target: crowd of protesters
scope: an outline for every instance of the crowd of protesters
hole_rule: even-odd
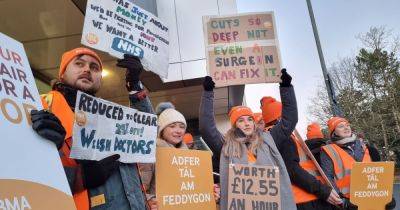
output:
[[[303,149],[300,137],[295,130],[298,119],[296,96],[289,71],[282,69],[279,87],[281,102],[270,96],[260,95],[260,106],[263,113],[255,113],[247,106],[235,106],[230,109],[228,115],[232,127],[224,134],[217,129],[214,112],[214,92],[215,84],[210,76],[204,78],[199,115],[199,129],[201,136],[213,153],[212,160],[213,170],[216,175],[214,182],[214,195],[220,209],[228,209],[228,166],[233,163],[266,166],[275,166],[279,168],[281,210],[291,210],[358,209],[349,201],[350,185],[350,173],[354,162],[363,162],[380,161],[379,154],[373,146],[358,138],[356,134],[351,128],[349,120],[338,116],[332,116],[327,123],[328,135],[323,135],[320,125],[313,123],[308,126],[306,144],[310,150]],[[120,155],[113,155],[98,161],[88,160],[76,160],[69,157],[72,143],[72,132],[75,102],[78,90],[94,96],[101,87],[102,60],[94,51],[86,48],[76,48],[64,53],[61,59],[58,81],[53,84],[52,91],[42,96],[43,110],[35,110],[31,111],[32,127],[38,134],[56,145],[78,210],[106,210],[131,210],[158,209],[158,201],[156,195],[155,175],[157,172],[154,164],[122,163],[118,161]],[[185,117],[170,103],[160,104],[155,111],[140,81],[140,75],[143,70],[140,60],[136,56],[125,55],[123,59],[118,60],[117,66],[126,69],[126,86],[131,107],[143,112],[158,114],[158,127],[156,147],[167,147],[182,150],[195,149],[193,136],[186,132],[187,124]],[[101,204],[92,204],[91,199],[101,195],[106,201]],[[385,209],[394,209],[396,205],[394,198]],[[328,180],[323,179],[316,164],[320,165]],[[315,162],[311,155],[315,156]]]

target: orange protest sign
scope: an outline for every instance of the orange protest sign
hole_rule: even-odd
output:
[[[386,204],[392,200],[393,187],[394,175],[394,162],[378,162],[362,163],[356,162],[353,166],[351,173],[350,196],[350,200],[353,204],[357,205],[359,210],[384,210]]]
[[[207,151],[187,150],[180,150],[173,148],[157,148],[156,157],[156,193],[158,204],[158,209],[163,210],[184,210],[188,209],[195,210],[216,210],[216,204],[213,193],[213,182],[211,162],[211,153]]]
[[[281,208],[279,173],[278,167],[272,166],[262,166],[242,164],[230,164],[229,169],[228,198],[228,210],[239,210],[262,209],[280,210]]]
[[[274,16],[272,12],[264,12],[262,13],[249,13],[231,16],[207,16],[203,17],[203,26],[204,30],[208,73],[213,79],[218,87],[243,84],[258,83],[275,83],[280,81],[280,56]]]

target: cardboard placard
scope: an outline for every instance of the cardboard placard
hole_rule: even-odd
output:
[[[156,175],[156,195],[158,203],[158,209],[163,210],[216,210],[216,204],[213,192],[213,181],[212,172],[211,153],[207,151],[189,150],[184,150],[172,148],[157,148]]]
[[[140,58],[144,68],[157,74],[163,78],[167,78],[169,61],[169,29],[164,23],[151,13],[132,3],[132,1],[126,0],[110,1],[112,0],[88,0],[87,5],[81,41],[82,44],[108,53],[118,58],[122,58],[124,54],[129,54],[137,56]]]
[[[245,164],[229,164],[228,200],[227,205],[229,210],[239,210],[262,209],[268,209],[281,210],[280,186],[279,173],[278,167],[272,166],[261,166]]]
[[[357,205],[359,210],[384,210],[386,204],[392,200],[393,189],[394,179],[394,162],[376,162],[362,163],[358,162],[353,165],[351,173],[350,196],[350,200],[353,204]]]
[[[31,127],[30,110],[35,109],[41,110],[42,106],[41,101],[24,47],[21,43],[1,33],[0,34],[0,131],[1,135],[0,142],[0,209],[37,209],[50,210],[57,209],[64,210],[75,209],[75,205],[71,193],[59,155],[54,143],[44,139],[37,134]]]
[[[111,155],[116,154],[120,155],[119,161],[125,163],[155,163],[155,155],[157,131],[157,116],[153,114],[143,112],[98,98],[92,96],[79,91],[77,95],[75,110],[75,121],[73,129],[73,143],[70,156],[75,159],[94,160],[100,160]]]
[[[275,83],[280,81],[280,55],[275,22],[273,12],[264,12],[262,13],[247,13],[238,15],[226,16],[204,16],[203,19],[208,74],[212,77],[217,87],[255,83]]]

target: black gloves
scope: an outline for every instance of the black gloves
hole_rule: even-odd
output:
[[[343,203],[341,207],[344,210],[356,210],[359,208],[356,205],[352,204],[348,198],[343,198]],[[387,210],[391,210],[395,208],[396,206],[396,202],[394,198],[393,198],[391,202],[386,205],[385,208]]]
[[[342,198],[343,202],[341,208],[344,210],[356,210],[359,208],[356,205],[352,204],[348,198]]]
[[[66,132],[59,119],[52,113],[46,110],[41,110],[39,111],[35,110],[31,110],[31,116],[32,126],[33,130],[35,130],[37,134],[48,140],[53,142],[57,147],[57,150],[61,148],[64,142]]]
[[[99,186],[103,185],[112,174],[114,171],[118,169],[119,165],[118,159],[120,158],[120,155],[116,154],[111,156],[110,156],[103,159],[99,161],[84,160],[80,160],[79,162],[82,166],[83,171],[84,183],[85,187],[89,189],[98,187]]]
[[[280,83],[280,87],[288,87],[292,86],[291,83],[292,78],[287,72],[285,68],[281,70],[281,78],[282,82]]]
[[[142,89],[139,83],[139,78],[141,73],[144,69],[139,58],[136,56],[131,55],[127,54],[124,54],[124,58],[122,59],[118,59],[116,66],[127,69],[126,74],[126,87],[128,91],[138,91],[142,90]]]
[[[396,205],[396,201],[394,197],[393,197],[391,202],[386,205],[385,208],[387,210],[391,210],[395,209]]]
[[[213,91],[213,90],[215,87],[215,83],[210,76],[206,76],[203,82],[203,87],[205,91]]]

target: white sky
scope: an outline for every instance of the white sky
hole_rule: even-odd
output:
[[[262,11],[274,11],[276,21],[282,59],[282,66],[287,68],[289,73],[293,76],[293,83],[296,91],[299,113],[299,122],[296,129],[305,137],[306,127],[309,122],[308,117],[307,106],[312,103],[311,99],[314,95],[318,85],[322,83],[323,78],[306,3],[306,0],[236,0],[239,13]],[[328,1],[322,0],[318,1],[314,0],[312,4],[327,67],[332,63],[343,57],[356,55],[358,49],[361,45],[360,41],[355,37],[359,34],[367,32],[371,26],[385,26],[389,29],[393,29],[394,34],[400,35],[400,0],[342,0]],[[259,104],[260,98],[267,95],[273,96],[279,99],[278,84],[255,84],[246,86],[245,92],[247,105],[255,111],[260,111]]]

